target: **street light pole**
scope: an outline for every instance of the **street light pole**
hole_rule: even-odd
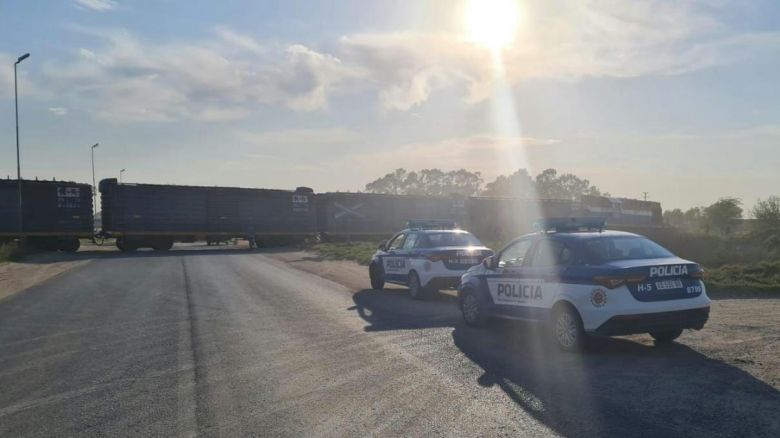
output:
[[[120,185],[122,182],[122,176],[123,172],[127,171],[125,170],[127,169],[121,169],[119,175],[119,181]]]
[[[99,145],[99,143],[95,143],[91,148],[92,173],[93,183],[92,191],[93,203],[93,219],[96,213],[96,185],[95,172],[94,155],[94,151]]]
[[[20,168],[20,157],[19,134],[18,105],[17,67],[17,65],[30,56],[29,52],[24,54],[25,55],[20,56],[14,64],[14,86],[15,108],[16,130],[16,142],[17,164],[18,194],[18,237],[20,246],[23,242],[24,237],[23,232],[23,214],[22,210],[23,206],[22,197],[22,184]]]

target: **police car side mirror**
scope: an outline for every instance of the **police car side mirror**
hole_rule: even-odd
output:
[[[387,240],[384,240],[378,245],[377,249],[384,251],[386,249],[385,246],[387,242]]]
[[[490,256],[485,258],[484,258],[482,263],[485,268],[487,269],[491,269],[493,268],[494,260],[494,256]]]

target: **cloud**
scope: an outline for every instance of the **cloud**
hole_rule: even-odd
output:
[[[80,48],[79,51],[80,56],[81,56],[86,59],[90,60],[94,60],[96,57],[95,53],[89,50],[84,48]]]
[[[328,128],[326,129],[301,129],[277,131],[255,132],[249,132],[243,131],[236,134],[238,140],[244,142],[256,145],[284,147],[285,146],[300,146],[307,147],[316,146],[339,145],[354,142],[360,137],[356,132],[342,128]]]
[[[261,41],[224,26],[216,27],[210,37],[188,41],[143,40],[125,31],[72,28],[93,37],[95,47],[82,47],[72,59],[49,62],[44,77],[50,95],[65,95],[99,118],[118,122],[190,120],[221,121],[245,118],[262,105],[304,112],[326,110],[332,97],[357,90],[375,93],[379,107],[389,111],[410,111],[428,101],[434,94],[446,91],[460,94],[464,102],[473,103],[488,99],[494,91],[497,74],[490,51],[467,40],[457,29],[432,33],[413,31],[351,34],[321,44],[328,50],[295,43],[283,44]],[[537,78],[572,82],[587,78],[625,78],[655,75],[680,75],[716,66],[775,56],[780,46],[780,32],[748,32],[735,30],[717,17],[726,17],[719,4],[639,0],[628,3],[616,0],[565,0],[554,5],[545,0],[530,0],[524,4],[523,15],[515,43],[502,52],[503,76],[510,85]],[[7,82],[7,71],[0,69],[0,82]]]
[[[774,53],[780,48],[780,32],[736,32],[713,17],[710,6],[688,2],[669,2],[657,0],[625,1],[610,0],[588,1],[570,0],[553,6],[546,0],[528,1],[524,10],[527,15],[522,22],[515,43],[501,53],[505,78],[512,84],[532,78],[549,78],[567,81],[574,81],[589,77],[625,78],[652,75],[679,75],[719,65],[738,63],[744,60]],[[490,52],[469,42],[457,33],[428,34],[417,32],[394,33],[353,35],[341,38],[338,51],[340,58],[363,69],[378,90],[380,103],[384,108],[405,111],[424,102],[436,91],[455,86],[464,86],[464,101],[477,102],[489,97],[495,77]]]
[[[559,144],[562,140],[550,138],[516,137],[498,136],[485,134],[465,137],[452,138],[434,142],[408,144],[382,151],[356,154],[351,157],[354,168],[359,169],[369,175],[383,174],[397,168],[417,169],[423,167],[434,167],[442,169],[458,169],[463,168],[479,171],[487,178],[493,178],[500,174],[511,173],[521,167],[529,168],[534,149],[547,147]]]
[[[85,102],[86,108],[98,117],[119,122],[150,121],[170,121],[179,119],[222,120],[246,117],[257,105],[281,106],[300,111],[312,111],[325,108],[330,94],[349,78],[357,76],[337,58],[298,44],[283,46],[261,44],[253,39],[221,28],[216,31],[217,38],[185,43],[181,42],[162,43],[142,41],[127,32],[75,28],[96,38],[99,44],[96,48],[80,48],[78,58],[65,63],[50,64],[44,72],[52,86]]]
[[[53,115],[58,116],[62,116],[66,115],[69,111],[65,108],[61,107],[49,107],[48,109]]]
[[[365,76],[378,87],[380,104],[385,108],[405,111],[427,100],[433,92],[460,83],[466,84],[470,88],[474,88],[491,77],[490,62],[490,54],[472,45],[466,44],[457,37],[450,34],[426,34],[410,32],[384,34],[361,34],[341,38],[339,42],[339,54],[347,62],[365,72]]]
[[[73,0],[74,5],[79,8],[83,9],[87,9],[95,11],[102,12],[114,9],[118,6],[118,2],[111,0]]]

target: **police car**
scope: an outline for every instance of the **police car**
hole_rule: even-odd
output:
[[[379,290],[384,287],[385,282],[399,284],[408,286],[411,297],[415,299],[424,299],[441,289],[458,287],[461,275],[469,268],[480,263],[484,258],[493,255],[493,251],[486,247],[471,233],[458,229],[454,221],[408,221],[408,227],[380,245],[369,266],[369,273],[372,289]]]
[[[648,333],[660,344],[672,341],[681,335],[683,329],[701,329],[708,319],[710,302],[702,282],[703,270],[698,264],[677,257],[659,245],[640,235],[617,231],[604,231],[604,220],[568,218],[542,221],[540,232],[517,238],[481,264],[471,268],[462,277],[459,289],[459,304],[465,323],[478,327],[494,317],[525,320],[548,324],[553,340],[564,350],[580,349],[588,335],[622,335]]]

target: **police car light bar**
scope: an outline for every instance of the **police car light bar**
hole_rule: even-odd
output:
[[[407,220],[407,228],[414,229],[440,229],[444,230],[453,229],[457,229],[457,223],[453,220]]]
[[[568,218],[547,218],[539,220],[535,224],[535,228],[539,231],[555,231],[559,232],[570,231],[601,231],[605,228],[606,222],[606,218],[586,217],[572,217]]]

